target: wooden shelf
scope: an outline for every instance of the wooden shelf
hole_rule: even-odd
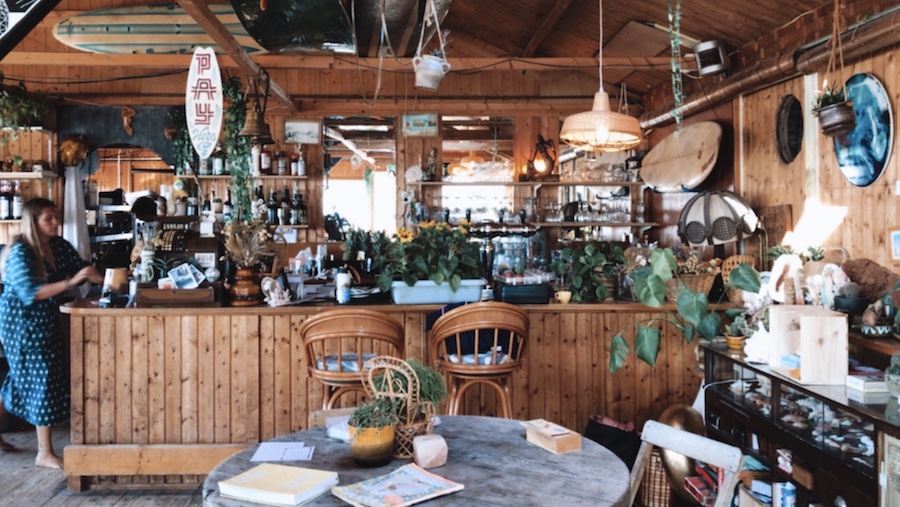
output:
[[[305,229],[310,228],[308,224],[304,225],[281,225],[273,226],[277,228],[300,229]]]
[[[57,177],[56,173],[44,170],[46,171],[16,172],[0,172],[0,180],[25,180],[48,179],[52,179]]]
[[[588,181],[569,182],[549,181],[525,182],[476,181],[419,181],[415,182],[407,182],[411,185],[428,186],[500,186],[523,187],[558,186],[592,186],[615,187],[640,187],[644,185],[644,182],[610,182]]]
[[[310,177],[306,175],[301,176],[295,175],[270,175],[250,176],[250,179],[279,179],[302,180],[308,179]],[[229,179],[233,176],[230,174],[223,175],[196,175],[197,178],[201,180],[224,180]],[[191,175],[175,175],[178,177],[188,177]]]
[[[600,222],[578,221],[565,221],[563,222],[531,222],[530,224],[536,227],[624,227],[634,228],[645,227],[649,228],[658,226],[660,224],[653,222]]]

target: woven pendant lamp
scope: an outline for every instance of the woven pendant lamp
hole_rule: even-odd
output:
[[[578,149],[603,152],[622,151],[636,147],[642,141],[642,135],[638,119],[631,116],[611,111],[607,92],[603,88],[602,59],[603,33],[602,0],[599,1],[600,12],[600,47],[598,55],[599,67],[600,89],[595,95],[592,110],[568,116],[564,121],[560,135],[560,140]]]

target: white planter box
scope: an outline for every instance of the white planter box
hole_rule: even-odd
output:
[[[429,280],[420,280],[413,286],[408,286],[404,281],[393,281],[391,287],[391,295],[395,304],[438,304],[472,302],[480,301],[482,288],[485,283],[484,279],[463,279],[456,293],[451,290],[449,283],[437,284]]]

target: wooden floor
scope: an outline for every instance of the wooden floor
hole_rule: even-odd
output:
[[[60,471],[34,467],[34,460],[37,446],[35,431],[31,429],[17,429],[3,434],[3,439],[21,449],[17,452],[9,453],[0,452],[0,507],[72,507],[76,506],[83,507],[101,506],[108,507],[202,507],[201,489],[164,491],[160,490],[127,491],[117,490],[102,490],[74,493],[68,492],[64,474]],[[54,449],[61,455],[62,450],[69,442],[69,427],[54,428]]]

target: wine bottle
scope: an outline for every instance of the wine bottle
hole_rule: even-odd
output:
[[[269,199],[267,203],[267,215],[268,221],[270,225],[279,225],[278,215],[278,211],[280,208],[276,194],[276,190],[273,189],[270,193]]]
[[[301,225],[300,209],[300,205],[301,197],[299,191],[295,188],[292,198],[291,205],[291,211],[290,215],[291,225]]]
[[[298,194],[298,198],[299,204],[298,202],[300,225],[308,225],[308,216],[307,207],[303,200],[302,194]]]
[[[233,211],[233,204],[231,200],[231,193],[229,188],[226,192],[226,199],[223,204],[223,213],[226,217],[231,215]]]
[[[14,188],[11,205],[12,213],[12,218],[17,220],[21,219],[22,215],[23,203],[23,198],[21,193],[20,180],[15,180],[14,184]]]

